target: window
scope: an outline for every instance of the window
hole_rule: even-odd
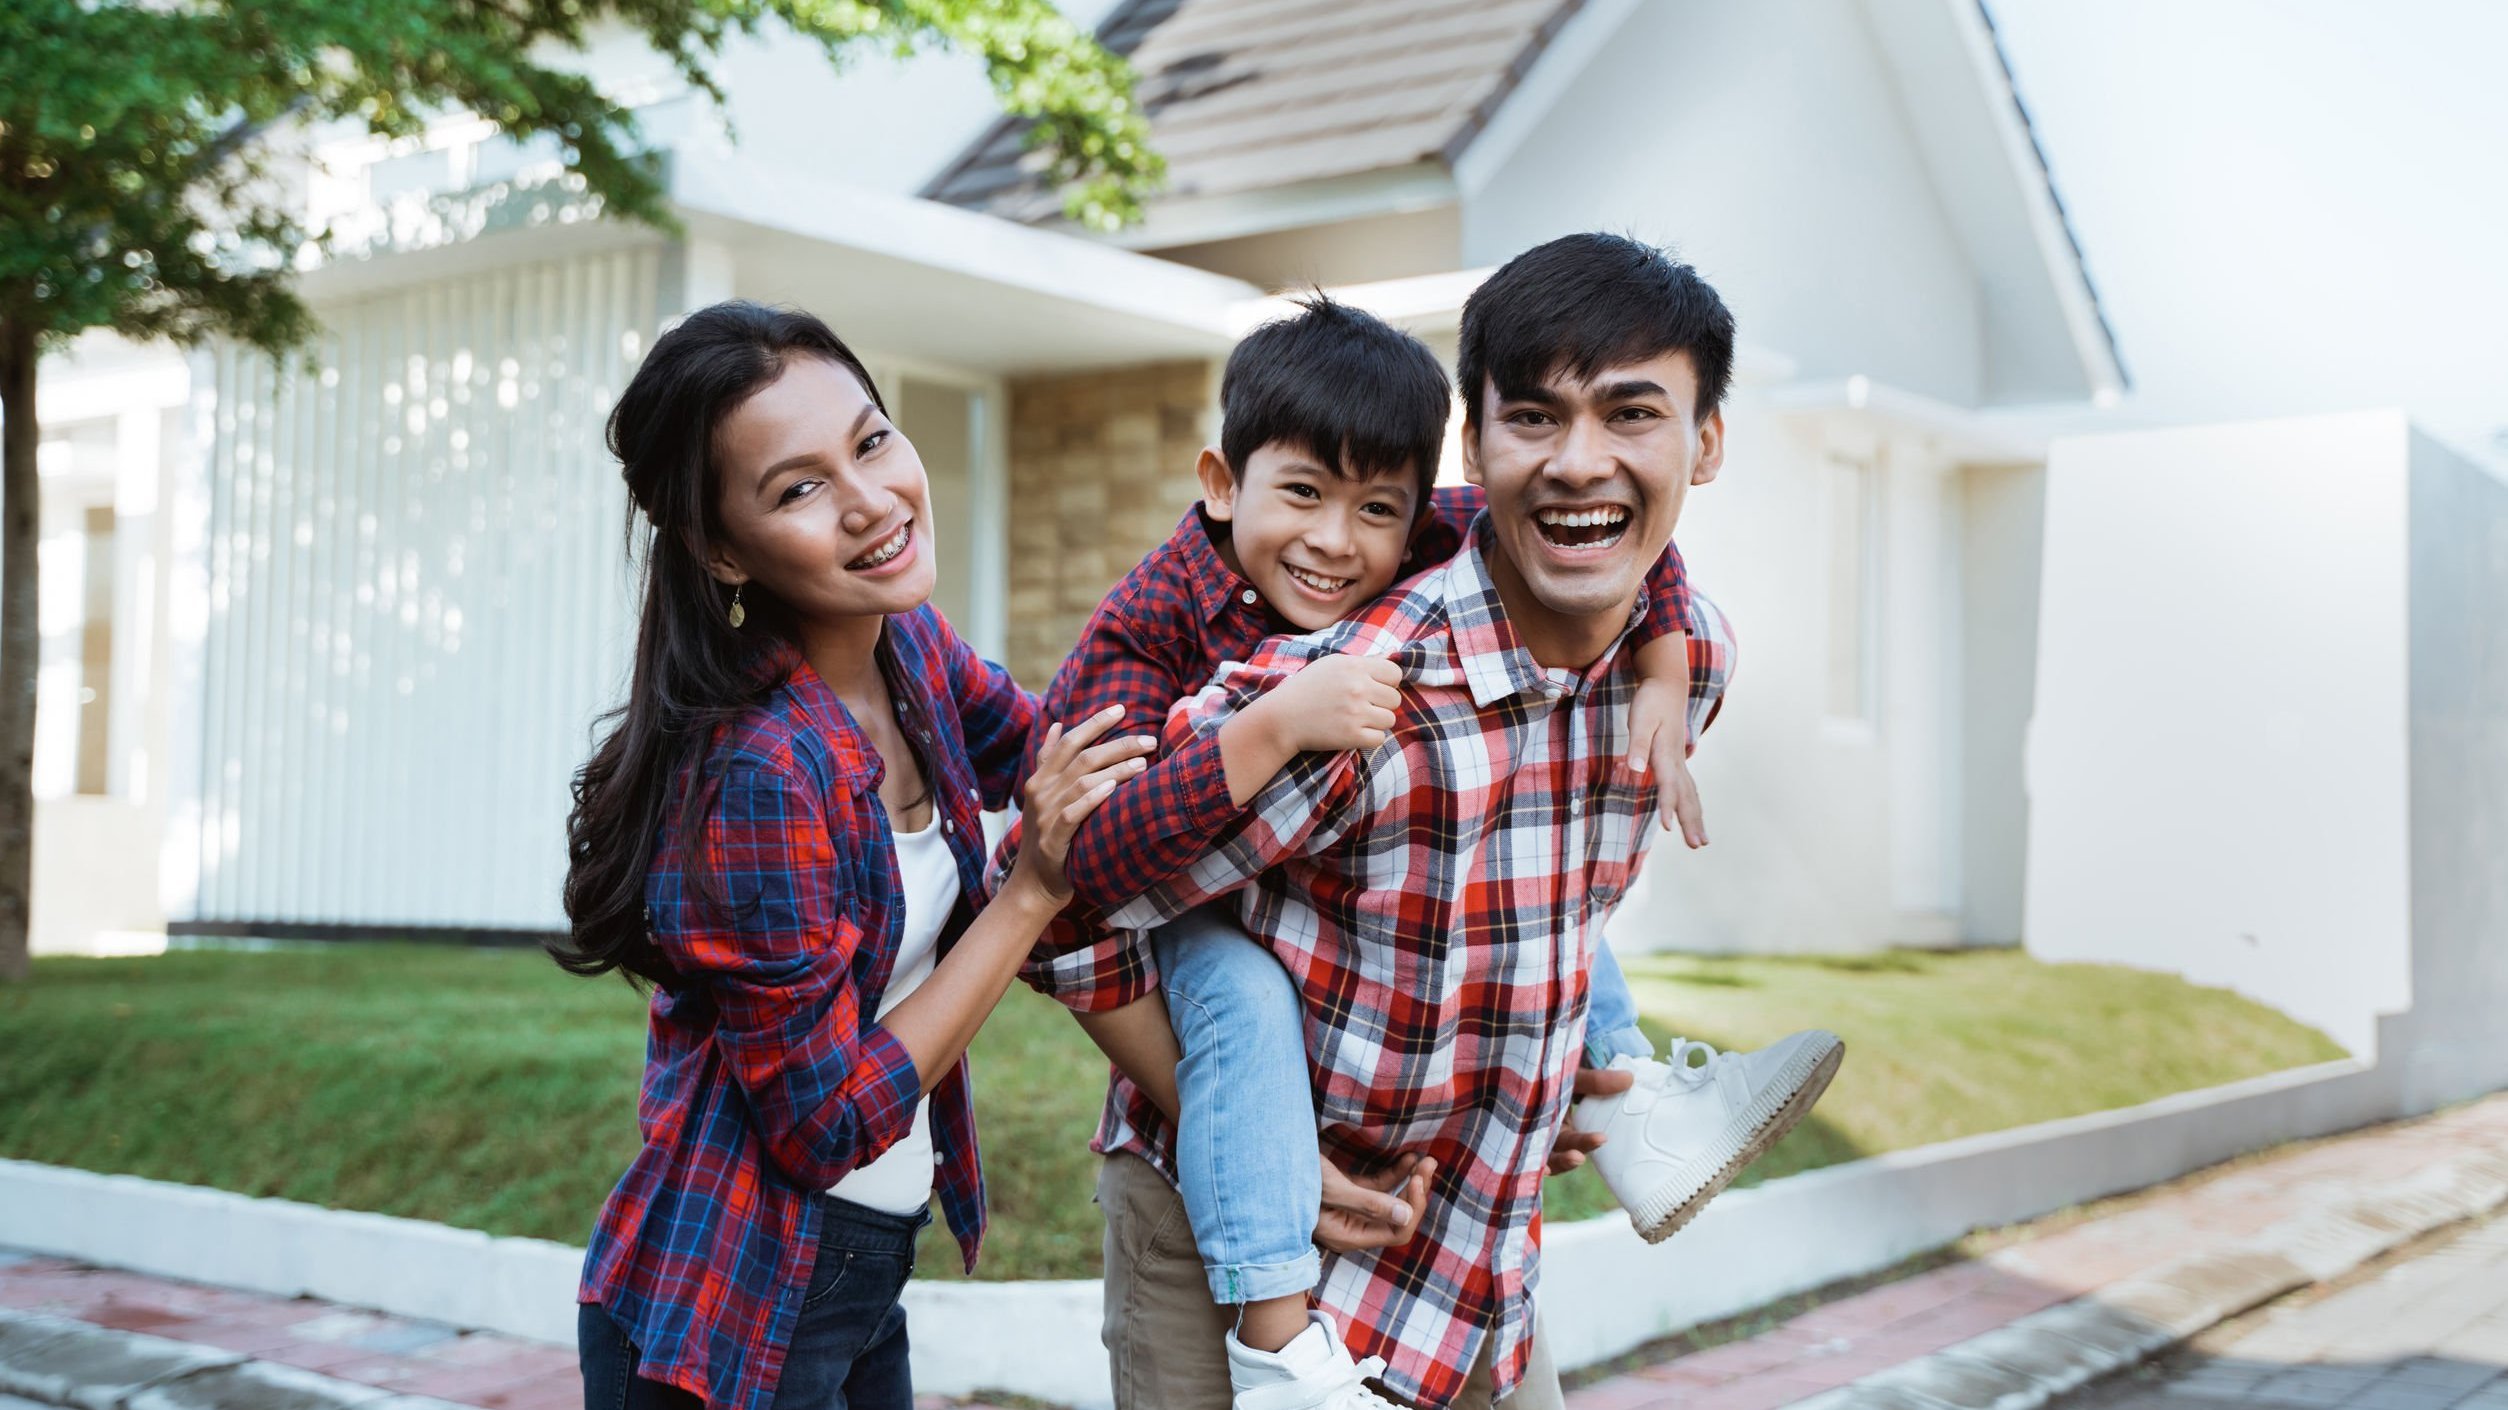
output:
[[[89,506],[85,511],[83,617],[78,645],[78,711],[75,790],[78,794],[101,795],[110,792],[110,722],[111,718],[116,516],[112,505]]]
[[[996,419],[999,384],[937,368],[904,367],[873,358],[867,365],[886,397],[892,418],[913,444],[927,473],[938,571],[932,602],[980,653],[999,658],[1003,648],[1007,586],[1003,456]]]
[[[1873,459],[1832,454],[1826,464],[1828,556],[1828,629],[1826,715],[1838,720],[1871,724],[1877,717],[1877,675],[1878,497]]]

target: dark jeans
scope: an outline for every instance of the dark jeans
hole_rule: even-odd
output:
[[[930,1218],[928,1211],[909,1216],[892,1215],[822,1195],[823,1230],[772,1404],[775,1410],[912,1410],[906,1317],[899,1298],[913,1268],[915,1237]],[[640,1354],[628,1335],[596,1304],[579,1308],[579,1344],[587,1410],[703,1410],[703,1401],[679,1388],[636,1375]]]

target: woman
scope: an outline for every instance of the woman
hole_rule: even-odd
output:
[[[556,958],[578,974],[620,970],[654,988],[640,1119],[645,1144],[599,1217],[578,1299],[587,1406],[908,1408],[910,1396],[901,1291],[935,1189],[971,1268],[983,1228],[983,1196],[962,1052],[1068,893],[1060,865],[1074,825],[1142,765],[1146,740],[1098,742],[1118,713],[1048,732],[1025,798],[1029,842],[999,893],[979,910],[983,808],[1007,806],[1036,706],[999,667],[978,659],[927,604],[934,577],[926,476],[857,357],[810,315],[733,302],[696,312],[654,344],[611,416],[608,441],[651,532],[632,691],[576,783],[566,900],[573,931]]]

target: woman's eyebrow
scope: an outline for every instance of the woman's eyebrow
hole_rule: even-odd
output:
[[[786,470],[821,462],[824,458],[820,451],[810,450],[788,457],[769,466],[761,475],[762,481]],[[876,411],[876,407],[866,404],[858,413],[847,433],[849,439],[857,437],[866,423]]]

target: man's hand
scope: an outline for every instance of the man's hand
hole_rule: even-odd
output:
[[[1547,1168],[1550,1175],[1562,1175],[1584,1164],[1591,1152],[1604,1143],[1605,1137],[1601,1132],[1581,1132],[1566,1126],[1556,1138]],[[1581,1066],[1573,1078],[1572,1091],[1575,1098],[1618,1094],[1628,1091],[1635,1081],[1635,1073],[1625,1069],[1598,1069]]]
[[[1640,682],[1631,703],[1629,765],[1641,777],[1651,772],[1659,779],[1661,825],[1668,831],[1677,827],[1687,845],[1694,850],[1708,845],[1698,793],[1687,766],[1687,687],[1651,679]]]
[[[1322,1160],[1322,1207],[1314,1235],[1316,1244],[1336,1252],[1395,1247],[1409,1241],[1424,1214],[1429,1184],[1436,1167],[1433,1159],[1406,1153],[1378,1175],[1362,1178],[1350,1176],[1328,1157]]]

